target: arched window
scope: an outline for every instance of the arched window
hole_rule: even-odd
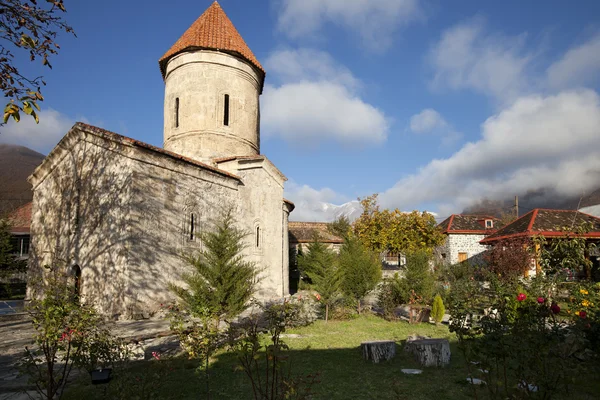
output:
[[[229,126],[229,113],[230,103],[229,105],[230,96],[227,94],[225,94],[224,97],[224,117],[223,122],[224,126]]]
[[[261,233],[260,226],[258,226],[256,227],[255,236],[255,240],[256,248],[259,249],[260,249],[261,243]]]

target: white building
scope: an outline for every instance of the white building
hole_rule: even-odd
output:
[[[480,243],[485,237],[495,232],[495,225],[497,222],[497,218],[489,216],[454,214],[442,222],[438,226],[447,237],[444,243],[435,250],[436,259],[440,262],[450,265],[460,262],[468,261],[475,264],[480,264],[484,262],[483,258],[483,254],[489,247]]]

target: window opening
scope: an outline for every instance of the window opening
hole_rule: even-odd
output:
[[[179,98],[176,98],[175,101],[175,126],[176,128],[179,127]]]
[[[226,94],[224,96],[224,120],[223,122],[225,126],[229,126],[229,96],[230,95]]]
[[[81,285],[82,281],[81,276],[81,269],[78,265],[74,265],[74,281],[75,297],[79,297],[81,293]]]
[[[493,228],[493,221],[491,220],[485,220],[486,229],[487,228]]]
[[[259,248],[260,246],[260,227],[256,227],[256,247]]]
[[[195,217],[193,213],[191,214],[190,223],[190,240],[193,241],[194,239],[195,221]]]

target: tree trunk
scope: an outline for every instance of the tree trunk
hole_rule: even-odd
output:
[[[361,313],[361,303],[360,298],[357,302],[357,309],[359,316]]]
[[[379,363],[381,360],[385,361],[389,360],[395,356],[396,352],[396,343],[393,341],[371,341],[367,342],[361,342],[361,348],[363,356],[366,360],[371,360],[375,363]]]
[[[329,304],[324,305],[326,306],[326,311],[325,320],[326,324],[328,320]]]
[[[444,339],[421,339],[419,340],[407,341],[404,350],[414,355],[415,360],[419,362],[421,366],[427,367],[434,366],[444,366],[449,364],[451,356],[450,346],[448,340]]]

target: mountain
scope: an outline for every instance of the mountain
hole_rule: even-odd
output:
[[[600,188],[582,197],[581,194],[569,196],[561,195],[557,194],[553,189],[540,189],[519,195],[519,214],[522,215],[535,208],[575,210],[579,208],[587,207],[600,204]],[[464,209],[462,214],[470,214],[493,215],[499,217],[507,213],[514,213],[515,198],[511,196],[501,200],[497,200],[483,199],[471,206]]]
[[[8,144],[0,144],[0,213],[11,211],[31,201],[32,197],[31,185],[27,182],[27,178],[43,160],[45,156],[26,147]]]
[[[297,202],[295,210],[290,216],[290,220],[294,221],[315,222],[331,222],[334,220],[343,216],[353,221],[361,215],[362,209],[359,202],[355,200],[339,205],[323,202],[316,202],[316,203],[305,201]]]

